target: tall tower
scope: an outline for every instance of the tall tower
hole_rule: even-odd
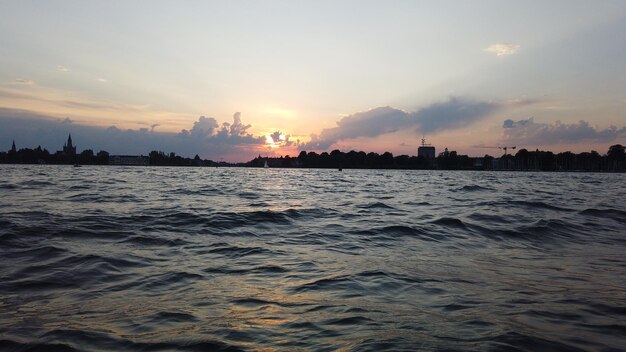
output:
[[[17,152],[15,142],[13,139],[12,147],[10,151],[11,153],[15,153]]]
[[[67,141],[63,148],[63,150],[66,154],[71,155],[75,155],[76,153],[76,146],[73,146],[71,136],[71,134],[70,133]]]

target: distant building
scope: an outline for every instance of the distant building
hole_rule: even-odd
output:
[[[418,148],[418,152],[417,150],[418,157],[421,156],[428,159],[428,158],[432,158],[434,159],[436,155],[436,151],[435,147],[430,144],[426,144],[426,141],[423,137],[422,141],[422,145]]]
[[[149,157],[144,156],[122,155],[110,155],[109,158],[109,165],[136,165],[145,166],[149,165]]]
[[[15,153],[17,152],[15,142],[13,139],[12,147],[10,151],[11,153]]]
[[[66,143],[63,147],[63,153],[64,153],[69,156],[73,156],[76,155],[76,146],[73,146],[72,140],[71,138],[71,134],[70,134]]]

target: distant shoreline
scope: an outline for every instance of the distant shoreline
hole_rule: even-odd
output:
[[[378,170],[415,171],[420,171],[443,172],[449,171],[488,172],[505,172],[528,173],[588,173],[617,174],[626,173],[626,170],[541,170],[519,169],[425,169],[399,168],[355,168],[345,167],[340,170],[330,167],[272,167],[266,168],[259,166],[253,166],[242,164],[221,164],[217,166],[178,165],[123,165],[101,164],[80,164],[79,167],[106,167],[158,168],[234,168],[251,169],[282,170],[296,169],[305,170],[332,170],[339,172],[350,170],[370,170],[374,171]],[[1,163],[0,168],[4,165],[43,166],[51,166],[76,167],[76,165],[70,164],[55,164],[23,163]]]
[[[438,155],[418,156],[401,155],[395,156],[389,152],[381,154],[372,152],[356,151],[343,152],[339,150],[321,153],[301,151],[297,157],[283,156],[277,157],[259,156],[247,162],[241,163],[217,162],[200,158],[197,154],[194,158],[182,157],[172,152],[152,151],[147,155],[111,155],[105,151],[94,152],[90,148],[77,153],[70,136],[63,150],[52,153],[40,147],[33,149],[24,148],[17,150],[14,142],[9,152],[0,152],[0,164],[13,164],[92,165],[206,167],[251,167],[274,168],[343,169],[357,169],[443,170],[495,171],[590,172],[626,172],[626,147],[620,144],[612,145],[605,155],[601,155],[595,151],[578,153],[566,152],[555,154],[550,151],[529,151],[525,149],[518,150],[515,155],[505,153],[500,158],[487,155],[480,157],[471,157],[446,150]]]

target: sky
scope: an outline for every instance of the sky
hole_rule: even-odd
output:
[[[359,150],[414,155],[423,137],[440,151],[445,148],[474,156],[501,154],[500,146],[543,150],[605,153],[611,144],[626,144],[626,1],[620,1],[365,1],[178,1],[0,0],[0,150],[8,150],[14,139],[18,148],[42,146],[53,152],[60,149],[70,132],[78,149],[106,150],[113,154],[147,154],[151,149],[224,161],[246,161],[256,156],[296,155],[301,151]]]

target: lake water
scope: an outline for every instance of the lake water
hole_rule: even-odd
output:
[[[616,351],[626,349],[626,174],[469,172],[439,171],[204,168],[97,167],[0,165],[0,351],[84,351],[343,350],[506,351],[575,350]]]

